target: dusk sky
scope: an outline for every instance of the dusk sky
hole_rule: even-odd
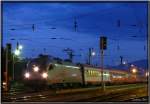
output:
[[[113,2],[85,3],[81,2],[77,3],[54,3],[49,2],[43,3],[33,3],[3,3],[3,44],[5,47],[6,43],[12,43],[13,47],[13,51],[16,47],[17,41],[24,46],[20,57],[36,57],[39,53],[45,53],[53,56],[58,57],[65,59],[69,57],[62,49],[69,48],[73,49],[76,56],[74,58],[74,62],[81,62],[85,63],[85,61],[88,57],[88,49],[93,48],[96,54],[92,59],[94,64],[100,64],[100,57],[99,40],[100,36],[106,36],[108,39],[107,50],[105,50],[105,57],[104,61],[105,65],[116,65],[120,63],[120,56],[124,56],[124,61],[132,62],[138,60],[147,59],[147,40],[148,36],[147,29],[147,2],[133,3]],[[75,20],[77,24],[77,31],[75,31],[74,24]],[[32,24],[35,24],[35,31],[32,30]],[[120,26],[116,24],[120,21]],[[44,52],[44,47],[46,50]]]

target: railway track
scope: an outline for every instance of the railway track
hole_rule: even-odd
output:
[[[112,86],[108,86],[105,88],[109,91],[108,92],[102,93],[103,92],[99,89],[102,87],[91,88],[69,89],[50,90],[41,91],[37,92],[23,93],[15,95],[8,96],[2,97],[2,101],[7,102],[32,102],[36,101],[41,102],[39,101],[43,102],[48,101],[46,102],[64,101],[98,101],[100,96],[103,102],[104,101],[114,99],[114,97],[120,96],[124,96],[121,94],[116,95],[117,93],[112,93],[114,92],[118,92],[130,89],[140,88],[145,87],[144,85],[136,84],[131,84],[133,85],[128,85]],[[109,96],[106,94],[110,94],[112,96],[109,98],[105,99],[101,97],[102,95]]]
[[[125,89],[121,89],[118,93],[117,91],[115,92],[109,92],[109,94],[107,93],[94,97],[91,98],[78,100],[79,101],[88,101],[92,102],[90,101],[95,102],[114,102],[118,101],[116,102],[122,101],[120,102],[125,101],[135,101],[130,99],[136,99],[140,97],[147,96],[149,96],[145,93],[149,92],[147,90],[147,88],[143,87],[138,87],[134,89],[133,88],[124,90]]]

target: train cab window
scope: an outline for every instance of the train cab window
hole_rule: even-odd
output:
[[[50,64],[48,69],[51,70],[54,68],[54,65]]]

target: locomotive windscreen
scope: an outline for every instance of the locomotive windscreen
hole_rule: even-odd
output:
[[[36,66],[41,70],[46,70],[47,67],[50,61],[48,57],[41,56],[43,57],[36,58],[32,60],[28,63],[27,68],[28,70],[32,70],[33,67]]]

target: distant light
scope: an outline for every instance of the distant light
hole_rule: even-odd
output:
[[[48,76],[48,75],[45,71],[42,75],[43,78],[47,78]]]
[[[149,72],[147,72],[145,74],[147,78],[149,76]]]
[[[136,67],[135,69],[134,67],[132,70],[133,73],[136,73],[137,71]]]
[[[20,51],[19,50],[15,50],[14,54],[18,56],[20,55]]]
[[[39,71],[39,67],[37,66],[36,66],[33,68],[34,72],[38,72]]]
[[[131,63],[131,67],[134,67],[133,63],[132,65]]]
[[[18,47],[19,50],[22,50],[23,48],[22,44],[21,46],[20,44]]]
[[[92,56],[95,56],[96,53],[94,52],[92,52]]]
[[[127,64],[124,60],[123,63],[124,65]]]

